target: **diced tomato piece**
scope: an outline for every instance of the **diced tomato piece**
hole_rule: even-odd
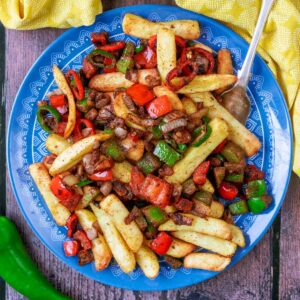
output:
[[[170,102],[168,97],[165,95],[163,96],[161,96],[155,99],[146,105],[146,108],[151,118],[157,118],[161,116],[165,115],[171,111],[172,111],[172,106]]]
[[[226,182],[222,182],[219,187],[218,191],[220,196],[225,199],[228,200],[233,200],[238,194],[238,188],[234,185],[230,183]]]
[[[133,100],[136,104],[140,106],[144,105],[153,99],[155,96],[152,91],[150,91],[148,87],[145,85],[138,83],[136,83],[127,89],[126,92]]]
[[[169,203],[172,195],[173,190],[173,186],[164,180],[160,178],[153,175],[149,174],[145,179],[140,190],[140,194],[142,198],[162,208],[166,207]]]
[[[109,44],[107,44],[103,46],[97,47],[99,49],[110,52],[114,52],[114,51],[123,49],[125,47],[126,43],[123,41],[115,41],[117,42],[113,42]]]
[[[97,72],[97,67],[96,67],[89,61],[87,57],[85,57],[83,61],[83,72],[86,78],[89,79],[94,76]]]
[[[164,255],[169,249],[173,241],[172,237],[165,232],[160,232],[156,238],[152,241],[150,245],[151,249],[159,255]]]
[[[59,122],[57,125],[57,127],[55,131],[56,133],[62,136],[64,136],[64,134],[67,124],[67,122]]]
[[[64,206],[71,211],[73,211],[77,208],[78,204],[80,201],[82,197],[81,195],[74,192],[70,198],[64,200],[60,200],[60,203]]]
[[[131,171],[131,177],[130,186],[134,195],[137,196],[141,195],[140,194],[140,190],[144,181],[145,178],[143,174],[138,168],[134,166]]]
[[[68,229],[67,234],[67,236],[71,238],[75,230],[78,223],[78,218],[76,214],[72,214],[68,219],[66,223],[67,229]]]
[[[60,175],[56,175],[51,181],[50,186],[50,188],[52,192],[59,200],[64,201],[69,199],[73,194],[73,192],[66,187],[59,176]]]
[[[201,185],[205,184],[206,180],[206,176],[208,172],[210,165],[210,161],[206,161],[206,162],[201,163],[196,169],[193,174],[193,181],[197,184]]]
[[[193,209],[193,201],[190,200],[185,198],[181,198],[179,199],[173,204],[176,209],[177,207],[177,209],[185,212],[189,211]]]
[[[92,244],[87,235],[81,228],[74,233],[73,238],[78,241],[81,245],[81,246],[84,250],[88,250],[92,248]]]
[[[157,65],[157,58],[156,51],[152,49],[148,46],[147,48],[134,56],[134,59],[136,63],[142,67],[142,68],[147,69],[155,68]]]
[[[225,146],[227,142],[226,138],[225,140],[222,141],[215,149],[212,153],[215,154],[217,154],[221,152]]]
[[[89,179],[90,179],[94,181],[111,181],[113,178],[112,170],[110,169],[111,170],[100,171],[91,175],[89,175]]]
[[[54,95],[50,96],[50,104],[51,106],[56,108],[59,107],[64,106],[66,104],[65,99],[65,98],[64,94],[59,94],[61,95]]]
[[[78,254],[79,250],[79,243],[77,241],[73,240],[71,241],[65,241],[63,245],[64,251],[66,256],[76,256]]]

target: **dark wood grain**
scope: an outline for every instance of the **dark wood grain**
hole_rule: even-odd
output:
[[[192,300],[197,299],[270,299],[278,293],[285,299],[294,299],[299,298],[300,258],[299,245],[299,202],[300,188],[299,181],[294,175],[281,215],[281,221],[275,232],[271,228],[262,240],[245,259],[218,276],[206,282],[186,288],[172,291],[151,293],[135,292],[109,287],[88,279],[63,264],[46,249],[32,232],[26,223],[16,203],[9,182],[7,186],[7,215],[16,223],[28,250],[40,269],[54,286],[74,299],[103,300],[121,299],[136,300],[145,299],[149,300],[184,299]],[[29,68],[40,54],[62,31],[51,29],[22,32],[10,30],[6,30],[6,75],[5,86],[6,114],[8,119],[10,114],[12,103],[19,86]],[[103,2],[105,11],[116,7],[140,3],[150,3],[173,4],[173,1],[135,1],[131,0],[113,1],[108,0]],[[6,300],[25,299],[12,289],[7,287]],[[273,252],[273,243],[279,233],[281,237],[277,244],[279,248]],[[280,272],[274,277],[272,271],[274,267]],[[277,286],[279,290],[274,292],[273,286]],[[281,263],[277,262],[280,254]],[[277,232],[281,224],[281,232]],[[276,278],[275,285],[272,281]]]

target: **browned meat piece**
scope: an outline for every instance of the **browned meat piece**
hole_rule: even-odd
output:
[[[171,213],[173,214],[169,214],[169,217],[173,220],[176,225],[184,225],[191,226],[192,224],[193,219],[190,217],[185,216],[179,213]]]
[[[130,69],[126,71],[125,76],[126,79],[135,83],[139,82],[138,81],[138,74],[137,70],[131,69]]]
[[[57,156],[53,154],[51,154],[43,158],[43,163],[47,169],[51,169],[50,168]]]
[[[102,184],[100,188],[100,192],[105,196],[109,195],[111,193],[112,189],[113,186],[111,182],[106,182],[102,183]]]
[[[111,98],[108,94],[104,93],[96,92],[95,99],[95,107],[98,109],[100,109],[104,107],[110,103],[111,102]]]
[[[116,117],[111,121],[109,122],[108,127],[112,128],[113,129],[119,127],[125,128],[125,122],[122,118]]]
[[[178,259],[168,255],[164,255],[164,258],[167,264],[169,264],[173,269],[177,269],[181,267],[183,265],[182,261]]]
[[[135,206],[134,206],[130,213],[128,215],[125,219],[124,222],[125,220],[125,224],[127,224],[127,225],[131,223],[133,221],[138,217],[142,215],[141,211]]]
[[[86,154],[83,158],[82,160],[85,171],[89,174],[93,174],[95,171],[95,169],[99,161],[100,156],[100,152],[98,148],[91,153]]]
[[[85,118],[92,121],[95,120],[98,114],[98,111],[94,108],[90,109],[85,115]]]
[[[78,252],[78,263],[80,266],[85,265],[93,261],[94,259],[93,255],[92,254],[89,250],[82,250]]]
[[[130,113],[126,115],[126,120],[142,126],[149,127],[159,124],[159,122],[158,120],[154,120],[149,118],[150,119],[143,119],[136,115]]]
[[[210,163],[212,167],[220,167],[222,165],[222,161],[220,159],[216,157],[211,157],[210,159]]]
[[[225,167],[227,172],[230,174],[243,174],[245,169],[245,165],[240,163],[236,163],[226,162],[224,163],[224,167]]]
[[[116,182],[113,182],[113,189],[120,198],[124,200],[132,200],[133,196],[132,192],[129,186],[118,181],[114,181]]]
[[[115,116],[113,110],[112,106],[111,105],[107,105],[105,106],[100,110],[96,119],[98,120],[102,120],[106,121],[113,120]]]
[[[149,88],[152,88],[161,84],[161,79],[159,74],[157,71],[157,75],[153,76],[155,75],[147,75],[145,78],[146,83]]]
[[[132,112],[136,112],[137,110],[137,109],[132,99],[128,94],[124,93],[122,94],[122,98],[124,102],[128,109]]]
[[[182,192],[183,187],[182,189],[182,185],[178,184],[173,184],[173,191],[172,196],[176,202],[180,197]]]
[[[190,179],[186,181],[183,184],[183,189],[182,193],[188,196],[190,196],[194,194],[197,190],[197,188],[195,184],[192,179]]]
[[[173,169],[169,166],[165,164],[165,165],[162,166],[158,171],[160,177],[169,176],[170,176],[174,173]]]
[[[174,139],[177,144],[186,144],[190,142],[191,140],[191,135],[188,130],[184,129],[182,129],[177,131],[172,134],[172,138]]]

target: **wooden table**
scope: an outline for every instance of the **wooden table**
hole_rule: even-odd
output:
[[[5,131],[4,124],[9,118],[13,101],[17,91],[27,71],[44,49],[63,32],[62,30],[46,29],[31,31],[23,31],[5,30],[0,27],[0,94],[1,100],[0,128],[1,132],[0,149],[0,165],[2,169],[0,173],[0,194],[3,195],[6,190],[6,215],[16,223],[28,250],[40,269],[55,287],[75,299],[101,300],[124,299],[132,300],[145,299],[161,300],[166,299],[244,299],[300,299],[300,183],[299,179],[293,174],[288,193],[281,211],[272,227],[257,246],[242,261],[211,280],[186,288],[166,292],[140,293],[106,286],[86,278],[59,261],[39,240],[33,233],[27,224],[13,196],[10,183],[7,178],[5,188],[5,174],[4,170],[5,160],[4,154],[5,148]],[[104,5],[105,10],[137,3],[157,3],[174,4],[173,1],[135,1],[131,0],[115,1],[105,0]],[[15,300],[24,298],[8,286],[6,290],[6,299],[4,295],[4,286],[2,281],[0,288],[0,297],[2,292],[3,299]],[[5,213],[5,203],[3,197],[0,206],[0,214]]]

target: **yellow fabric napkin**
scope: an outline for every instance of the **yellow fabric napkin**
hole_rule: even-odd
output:
[[[269,66],[278,80],[286,99],[292,119],[295,143],[293,169],[296,174],[300,176],[300,0],[276,0],[270,14],[260,42],[258,51],[268,63]],[[248,41],[250,41],[258,17],[261,4],[261,0],[220,0],[216,1],[206,0],[176,0],[177,4],[186,9],[195,11],[221,21],[238,33]]]
[[[27,30],[48,27],[66,28],[71,27],[77,27],[83,25],[90,25],[94,23],[96,15],[102,12],[102,4],[100,0],[0,0],[0,20],[6,28]]]

